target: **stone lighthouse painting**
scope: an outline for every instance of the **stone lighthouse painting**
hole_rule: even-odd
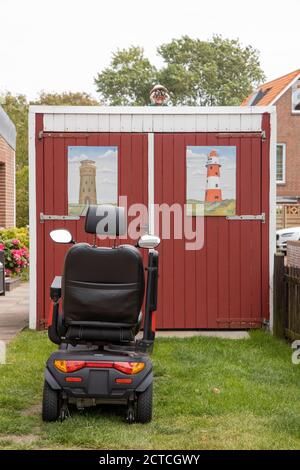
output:
[[[84,215],[88,205],[95,204],[111,204],[116,205],[118,198],[118,156],[117,147],[95,146],[68,146],[68,211],[70,215]]]
[[[187,215],[221,216],[234,215],[236,212],[236,146],[216,146],[212,147],[206,146],[188,146],[186,154],[186,191]]]

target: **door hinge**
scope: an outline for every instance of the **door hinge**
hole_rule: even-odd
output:
[[[38,139],[41,140],[43,139],[43,136],[44,134],[42,130],[40,131],[39,131],[38,135]]]
[[[259,215],[239,215],[227,216],[226,219],[229,220],[240,220],[238,221],[247,220],[259,220],[263,223],[265,223],[266,220],[265,213],[263,213]]]
[[[266,139],[266,132],[264,129],[261,133],[261,137],[264,142]]]
[[[54,220],[64,221],[65,220],[80,220],[80,216],[70,215],[48,215],[41,213],[40,214],[40,222],[43,223],[47,220],[53,221]]]

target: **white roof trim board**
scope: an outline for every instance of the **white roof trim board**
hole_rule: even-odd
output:
[[[260,132],[262,128],[262,114],[266,112],[271,113],[275,112],[275,108],[269,107],[150,107],[110,107],[88,106],[30,106],[30,113],[38,113],[43,114],[43,131],[48,132],[141,132],[149,133],[154,132]]]
[[[16,148],[16,130],[15,126],[3,109],[0,105],[0,135],[8,144],[11,148],[12,147],[14,151]]]

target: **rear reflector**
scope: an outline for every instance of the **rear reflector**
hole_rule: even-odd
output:
[[[132,379],[128,378],[119,378],[115,379],[115,382],[119,384],[130,384],[134,381]]]
[[[109,362],[95,361],[94,362],[90,361],[92,362],[87,362],[85,363],[85,367],[92,368],[113,368],[113,362]]]
[[[136,374],[143,370],[145,368],[145,364],[142,362],[115,362],[114,364],[114,368],[121,372],[125,373],[126,374]]]
[[[65,373],[69,373],[77,371],[84,368],[111,369],[115,369],[123,373],[132,375],[133,374],[137,374],[145,368],[145,362],[117,362],[95,361],[87,361],[65,360],[55,360],[54,365],[58,370]]]
[[[71,360],[68,361],[64,360],[55,360],[54,363],[55,367],[62,372],[68,373],[76,371],[81,369],[85,367],[85,361],[81,361]]]
[[[67,382],[81,382],[82,380],[82,378],[80,377],[66,377],[65,380]]]

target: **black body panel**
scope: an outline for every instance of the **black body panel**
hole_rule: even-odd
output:
[[[50,357],[47,362],[45,377],[51,388],[58,390],[59,389],[66,393],[69,398],[98,398],[104,400],[114,400],[126,403],[132,393],[139,392],[143,392],[153,380],[152,369],[152,363],[148,356],[142,354],[130,353],[110,353],[105,351],[81,350],[75,348],[69,351],[60,350],[53,353]],[[85,368],[69,373],[60,372],[54,365],[55,360],[97,361],[114,362],[145,362],[145,368],[140,372],[136,374],[126,374],[112,368],[103,369]],[[66,377],[80,377],[83,382],[65,382]],[[122,384],[115,381],[118,378],[132,379],[132,384]]]

